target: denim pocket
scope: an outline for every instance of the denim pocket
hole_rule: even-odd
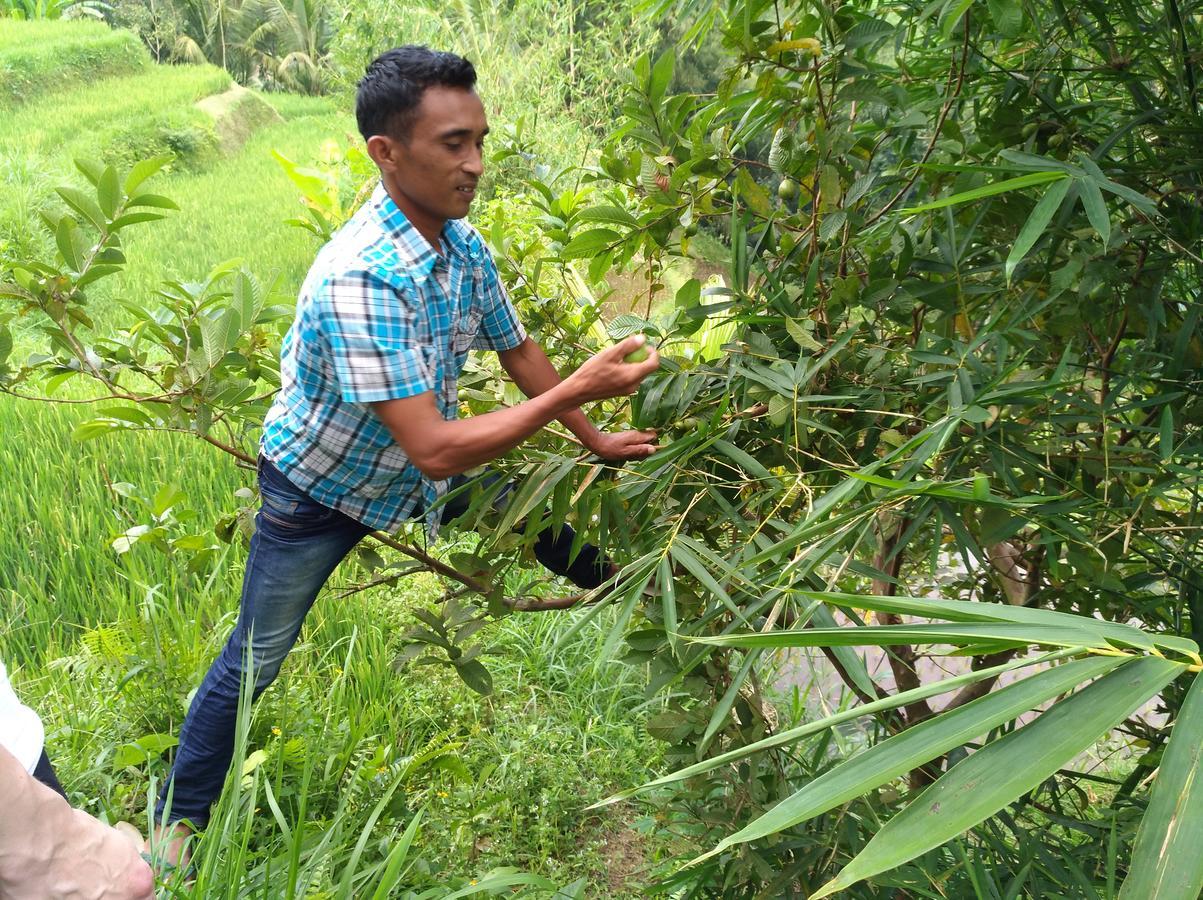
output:
[[[314,500],[294,485],[268,461],[261,459],[259,467],[260,514],[270,522],[282,528],[299,529],[319,524],[334,516],[337,511]]]

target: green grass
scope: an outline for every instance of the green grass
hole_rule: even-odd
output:
[[[130,266],[113,284],[123,297],[147,298],[164,279],[200,280],[215,264],[236,257],[264,280],[279,273],[284,294],[295,296],[318,247],[310,233],[284,223],[301,212],[296,189],[271,154],[274,149],[295,160],[314,159],[323,140],[345,134],[352,124],[350,117],[313,104],[313,108],[326,110],[320,114],[301,116],[256,132],[236,157],[221,160],[202,173],[176,172],[152,182],[155,191],[171,197],[181,208],[165,221],[129,230],[126,245]]]
[[[212,126],[205,115],[191,108],[197,100],[226,89],[232,82],[227,72],[211,66],[156,67],[143,73],[106,79],[21,108],[0,118],[0,153],[42,157],[67,162],[78,156],[130,158],[167,147],[184,156],[201,150],[190,146],[192,142],[204,143],[206,123],[212,140]]]
[[[86,21],[20,21],[0,18],[0,110],[9,109],[64,88],[145,69],[151,65],[150,57],[136,35],[127,31],[114,31],[102,23]]]
[[[269,861],[287,853],[291,841],[264,799],[262,781],[268,782],[285,822],[316,835],[336,828],[347,834],[319,859],[306,844],[302,873],[310,890],[334,890],[353,844],[387,785],[403,779],[401,794],[375,824],[364,864],[379,861],[416,809],[424,810],[426,826],[414,851],[423,864],[408,876],[418,883],[454,883],[503,864],[541,873],[562,884],[583,877],[598,888],[587,896],[608,896],[608,849],[619,834],[631,846],[627,825],[607,814],[585,812],[587,804],[648,774],[656,756],[641,728],[641,675],[620,662],[599,659],[607,617],[562,648],[557,640],[569,617],[555,613],[511,618],[491,630],[496,694],[482,701],[446,669],[392,668],[413,605],[436,602],[440,588],[429,575],[339,599],[337,592],[364,575],[350,559],[317,604],[280,679],[256,708],[245,751],[258,761],[258,800],[226,798],[199,858],[211,886],[247,888],[264,878]],[[24,697],[44,713],[50,751],[74,802],[97,815],[145,823],[147,799],[168,768],[158,754],[130,765],[115,765],[122,748],[149,734],[176,735],[189,697],[234,622],[245,548],[229,545],[211,569],[189,575],[183,563],[142,545],[119,557],[109,544],[137,507],[110,491],[109,482],[129,481],[151,493],[167,479],[184,488],[201,524],[237,503],[232,491],[252,482],[218,454],[186,436],[120,436],[77,446],[67,435],[85,411],[74,405],[48,406],[6,399],[0,405],[0,426],[9,437],[0,448],[0,482],[9,500],[7,539],[0,541],[0,648]],[[408,759],[432,744],[448,748],[442,761],[410,766]],[[242,833],[250,835],[249,851],[232,860]]]

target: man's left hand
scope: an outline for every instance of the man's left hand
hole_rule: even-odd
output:
[[[653,430],[630,430],[618,432],[601,432],[588,445],[588,449],[603,460],[612,461],[634,460],[646,458],[658,449],[656,445],[657,433]]]

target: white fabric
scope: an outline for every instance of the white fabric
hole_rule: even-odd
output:
[[[0,744],[32,773],[36,767],[43,749],[44,731],[40,718],[34,711],[20,702],[10,684],[4,664],[0,661]]]

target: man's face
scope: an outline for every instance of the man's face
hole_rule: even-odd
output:
[[[433,85],[424,91],[407,141],[396,142],[390,181],[400,208],[420,230],[432,229],[437,232],[446,220],[466,217],[483,170],[482,147],[488,128],[483,105],[474,91]]]

